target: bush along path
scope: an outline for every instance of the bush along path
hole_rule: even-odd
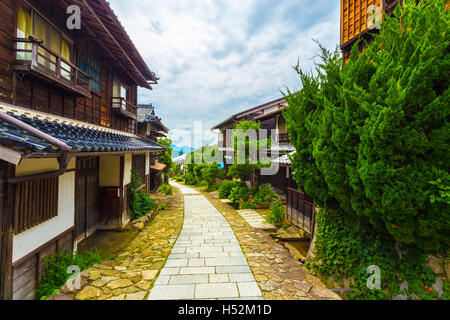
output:
[[[180,232],[183,221],[184,206],[182,194],[175,188],[173,195],[165,198],[168,204],[166,210],[160,211],[154,218],[144,226],[143,230],[122,250],[112,259],[96,265],[82,272],[81,277],[81,288],[77,290],[71,290],[65,285],[58,294],[54,295],[50,300],[144,300],[164,265]]]
[[[275,242],[267,233],[262,230],[253,228],[229,205],[214,197],[211,193],[204,192],[199,188],[195,188],[225,217],[238,241],[252,273],[265,300],[340,300],[341,298],[334,292],[325,286],[318,278],[314,276],[305,268],[281,245]],[[185,186],[180,187],[186,190]]]

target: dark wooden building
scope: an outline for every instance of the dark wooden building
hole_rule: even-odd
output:
[[[169,132],[168,128],[165,127],[161,120],[161,118],[156,116],[154,108],[152,104],[140,104],[137,111],[138,121],[138,135],[145,137],[155,142],[160,138],[166,137]],[[158,155],[150,157],[150,175],[146,178],[148,179],[147,184],[149,192],[157,192],[161,185],[163,180],[163,171],[167,166],[158,162]]]
[[[76,250],[78,243],[99,229],[122,229],[130,219],[128,207],[128,193],[132,169],[140,172],[148,183],[150,175],[151,159],[165,148],[144,136],[137,135],[137,86],[148,89],[159,80],[146,64],[112,10],[106,0],[83,0],[74,2],[80,10],[81,29],[71,29],[66,22],[70,15],[66,13],[72,2],[64,0],[2,0],[0,4],[0,226],[0,299],[31,299],[35,297],[34,289],[38,286],[43,270],[42,259],[61,249]]]
[[[341,0],[341,27],[340,36],[341,48],[345,62],[349,59],[351,49],[358,39],[362,38],[369,42],[373,39],[372,34],[378,32],[377,24],[382,22],[384,15],[392,13],[397,4],[402,1],[396,0]],[[359,50],[362,51],[364,47],[364,41],[359,42]]]

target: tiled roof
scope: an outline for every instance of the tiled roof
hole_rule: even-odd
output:
[[[288,156],[287,154],[284,155],[276,159],[272,160],[273,163],[277,163],[283,165],[291,165],[291,161]],[[292,152],[288,155],[293,155],[295,152],[296,151]]]
[[[288,107],[284,106],[282,107],[281,107],[277,110],[263,114],[254,118],[253,120],[260,120],[271,116],[274,115],[278,114],[285,110]]]
[[[0,112],[4,112],[29,125],[67,144],[73,151],[82,152],[127,152],[150,151],[161,151],[166,148],[154,142],[136,135],[78,121],[37,112],[12,106],[0,105]],[[56,147],[5,121],[0,121],[0,143],[9,146],[27,153],[49,153],[58,151]]]
[[[137,114],[137,121],[140,123],[150,123],[154,125],[160,129],[162,131],[168,133],[169,130],[162,124],[161,119],[161,118],[156,116],[154,110],[154,108],[152,104],[147,104],[149,105],[138,105]]]
[[[285,153],[289,153],[295,151],[295,149],[291,144],[287,143],[278,143],[280,144],[276,145],[275,144],[271,146],[271,151],[277,151]]]
[[[159,163],[155,163],[157,164],[151,166],[150,168],[158,171],[162,171],[168,166],[165,164]]]

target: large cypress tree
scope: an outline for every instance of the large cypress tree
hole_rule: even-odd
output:
[[[339,208],[368,222],[377,230],[404,244],[412,244],[427,250],[445,250],[449,248],[450,230],[450,209],[447,201],[430,201],[439,191],[431,181],[439,181],[443,188],[449,185],[449,131],[450,92],[449,87],[450,62],[449,47],[450,11],[445,8],[446,0],[406,1],[398,7],[393,17],[385,17],[380,31],[361,54],[354,45],[349,62],[344,65],[338,52],[330,52],[322,47],[321,62],[317,64],[316,74],[308,74],[297,68],[303,87],[302,91],[295,93],[289,92],[286,97],[289,107],[284,114],[292,141],[298,152],[293,156],[294,180],[324,208],[335,209]]]

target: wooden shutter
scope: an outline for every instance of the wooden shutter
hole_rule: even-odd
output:
[[[16,185],[15,189],[14,220],[14,231],[16,235],[57,216],[58,210],[58,199],[59,177],[51,177],[53,178],[48,178],[23,182]]]

